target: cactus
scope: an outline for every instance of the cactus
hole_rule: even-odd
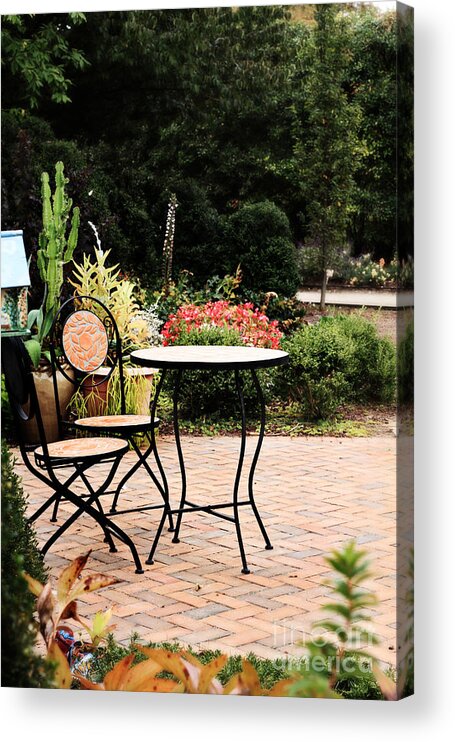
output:
[[[55,191],[52,197],[48,173],[43,171],[41,179],[42,189],[42,214],[43,228],[39,236],[39,247],[37,255],[37,263],[40,274],[45,286],[45,294],[43,302],[43,313],[55,316],[59,306],[61,289],[63,282],[63,266],[70,261],[77,243],[80,219],[78,206],[72,209],[72,200],[65,194],[65,186],[69,181],[64,175],[64,166],[62,162],[57,162],[55,168]],[[70,232],[67,238],[67,223],[72,211]]]
[[[41,177],[42,217],[43,227],[38,239],[37,266],[45,288],[41,309],[33,309],[28,314],[27,326],[31,331],[36,325],[36,333],[25,344],[35,368],[39,366],[42,355],[48,358],[48,353],[43,350],[43,344],[49,332],[60,305],[60,295],[63,282],[63,266],[71,260],[77,243],[80,218],[79,207],[72,208],[72,201],[65,193],[65,186],[68,182],[64,175],[64,165],[59,160],[55,167],[55,192],[52,197],[48,172],[43,172]],[[71,225],[67,238],[67,224],[72,210]]]

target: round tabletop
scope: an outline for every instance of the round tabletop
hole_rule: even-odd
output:
[[[270,367],[285,364],[289,361],[289,356],[285,351],[245,346],[176,346],[152,347],[131,352],[131,360],[135,363],[145,366],[167,369],[177,368],[184,369],[206,369],[223,370],[246,369]]]

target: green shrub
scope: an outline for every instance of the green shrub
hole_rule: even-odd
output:
[[[279,369],[276,375],[276,390],[283,396],[301,403],[303,412],[310,420],[331,417],[340,405],[347,402],[387,402],[393,400],[395,389],[395,352],[391,342],[378,336],[376,327],[363,318],[354,316],[341,316],[333,318],[323,318],[318,324],[305,326],[283,341],[282,346],[290,355],[290,364]]]
[[[404,336],[399,342],[397,354],[398,397],[399,403],[405,403],[413,401],[414,391],[414,325],[412,320],[407,325],[405,331]]]
[[[2,686],[17,687],[50,687],[50,672],[43,660],[33,652],[37,634],[32,622],[35,601],[21,573],[25,571],[39,581],[46,582],[46,573],[42,557],[38,550],[35,534],[25,519],[26,499],[19,479],[14,471],[14,461],[6,444],[2,440],[2,540],[1,549],[2,565],[1,614],[2,636]]]
[[[187,419],[193,420],[216,413],[221,417],[239,415],[239,404],[235,381],[234,372],[194,370],[196,371],[185,371],[182,377],[179,398],[179,407],[181,416]],[[238,346],[244,344],[238,331],[233,328],[214,327],[205,327],[185,333],[174,345],[182,344],[189,345],[231,345]],[[256,403],[256,393],[250,373],[242,373],[243,391],[245,403],[251,410],[251,405]],[[164,390],[171,394],[174,387],[174,371],[167,378]],[[261,386],[265,395],[271,391],[271,384],[264,384],[261,374]]]
[[[387,403],[393,401],[396,388],[396,353],[392,342],[388,339],[379,337],[376,326],[362,317],[354,315],[343,315],[336,318],[341,330],[355,344],[355,352],[350,361],[346,374],[349,385],[353,392],[353,400],[360,402],[372,402]]]
[[[1,412],[2,432],[2,436],[9,441],[14,441],[14,424],[13,417],[5,384],[4,376],[2,373],[1,378]]]
[[[289,222],[285,213],[269,200],[263,202],[244,205],[226,219],[226,236],[227,254],[232,262],[228,267],[230,272],[234,272],[237,265],[241,265],[243,276],[243,286],[248,289],[263,291],[272,291],[287,296],[293,296],[298,287],[297,252],[292,240]]]
[[[307,312],[307,305],[300,301],[295,297],[285,297],[270,293],[255,294],[249,291],[250,295],[245,298],[253,303],[261,309],[271,321],[276,320],[278,323],[280,331],[287,335],[294,331],[304,324],[304,318]]]

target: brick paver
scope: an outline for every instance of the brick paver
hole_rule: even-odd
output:
[[[183,517],[179,544],[172,544],[172,535],[165,529],[152,566],[144,565],[145,574],[136,576],[128,548],[118,543],[119,552],[110,554],[97,525],[83,515],[52,548],[45,558],[53,575],[88,548],[93,549],[88,568],[118,577],[123,582],[80,600],[79,613],[88,618],[99,610],[114,606],[117,639],[127,641],[132,632],[138,632],[144,641],[176,641],[194,648],[217,648],[233,653],[253,652],[265,657],[299,656],[302,652],[299,642],[310,636],[312,623],[321,617],[321,607],[328,599],[328,589],[323,582],[332,575],[323,558],[330,550],[354,538],[368,550],[374,574],[369,586],[377,593],[380,603],[372,612],[372,628],[382,641],[375,653],[381,660],[395,664],[396,645],[396,441],[389,437],[355,439],[267,437],[255,476],[256,500],[274,548],[266,552],[254,515],[246,506],[240,513],[245,547],[251,574],[243,576],[234,525],[207,514],[190,513]],[[190,499],[203,504],[227,497],[235,475],[239,442],[238,437],[183,438]],[[144,563],[151,545],[160,510],[117,517],[117,522],[133,538]],[[126,507],[160,500],[145,474],[139,472],[128,484],[118,506]],[[178,463],[173,438],[159,437],[159,451],[168,476],[173,507],[177,506],[179,495]],[[31,512],[43,502],[44,490],[19,461],[16,468],[23,478]],[[35,523],[39,542],[43,544],[55,527],[47,512]],[[118,476],[130,465],[135,455],[131,453],[124,458]],[[61,515],[72,512],[72,505],[63,502]],[[248,457],[254,448],[255,439],[248,439]]]

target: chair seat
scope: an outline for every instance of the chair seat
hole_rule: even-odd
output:
[[[151,419],[150,415],[144,415],[126,414],[124,415],[116,415],[96,416],[84,418],[80,418],[74,421],[73,425],[80,428],[96,430],[108,430],[120,432],[130,431],[143,432],[151,429]],[[156,417],[153,424],[155,428],[159,425],[159,421]]]
[[[34,451],[35,458],[38,463],[48,460],[59,463],[66,462],[85,462],[91,459],[105,460],[114,456],[120,456],[127,452],[128,448],[128,443],[123,440],[118,438],[98,437],[70,439],[54,442],[48,444],[49,459],[45,456],[42,445]]]

